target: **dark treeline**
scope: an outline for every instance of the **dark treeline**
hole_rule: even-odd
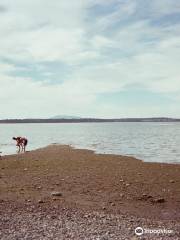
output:
[[[91,118],[67,119],[28,119],[6,119],[0,120],[0,123],[83,123],[90,122],[88,123],[95,122],[134,122],[180,122],[180,119],[169,118],[165,118],[164,117],[160,118],[128,118],[110,119]]]

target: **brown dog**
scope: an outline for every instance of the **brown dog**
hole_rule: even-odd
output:
[[[24,153],[26,151],[26,147],[28,143],[28,142],[27,138],[23,137],[13,137],[12,139],[16,141],[16,145],[18,148],[18,153],[22,150]]]

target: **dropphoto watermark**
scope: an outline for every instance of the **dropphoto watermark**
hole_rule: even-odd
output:
[[[173,232],[173,230],[169,229],[167,229],[163,228],[164,229],[159,228],[155,229],[151,229],[139,227],[138,226],[135,230],[135,234],[138,236],[140,236],[144,234],[159,234],[157,235],[164,234],[162,235],[168,234],[172,234]]]

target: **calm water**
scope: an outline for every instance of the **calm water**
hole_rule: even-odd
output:
[[[12,136],[26,136],[29,140],[28,150],[46,146],[53,143],[66,144],[70,144],[78,148],[92,149],[99,153],[110,153],[134,156],[145,161],[162,162],[167,162],[171,163],[180,162],[180,123],[75,123],[61,124],[0,124],[0,150],[5,154],[9,154],[16,153],[16,149],[15,144],[12,140]]]

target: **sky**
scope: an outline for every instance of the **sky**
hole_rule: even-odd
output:
[[[76,0],[71,1],[63,0],[55,0],[51,1],[45,0],[0,0],[0,118],[47,118],[57,115],[71,115],[83,117],[115,118],[128,117],[173,117],[180,118],[180,0]]]

